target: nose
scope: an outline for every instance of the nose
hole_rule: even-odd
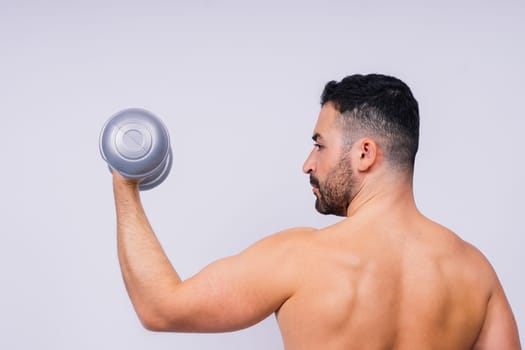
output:
[[[314,150],[312,150],[312,151],[309,155],[305,161],[303,165],[303,171],[305,174],[309,174],[313,172],[315,172],[316,163],[314,158],[315,158],[314,154]]]

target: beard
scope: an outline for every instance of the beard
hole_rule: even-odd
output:
[[[343,156],[335,167],[329,173],[324,181],[321,181],[312,174],[310,174],[310,182],[313,187],[317,189],[315,207],[319,213],[326,215],[346,216],[348,207],[354,195],[355,180],[354,180],[349,157]]]

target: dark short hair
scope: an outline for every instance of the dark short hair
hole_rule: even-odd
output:
[[[372,136],[377,136],[382,139],[386,158],[397,166],[413,168],[419,142],[419,111],[418,104],[408,86],[400,80],[394,77],[377,74],[355,75],[347,76],[339,82],[331,81],[326,84],[321,97],[321,105],[331,102],[341,114],[342,122],[354,129],[358,128]]]

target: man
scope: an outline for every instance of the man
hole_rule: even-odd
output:
[[[416,207],[412,187],[414,161],[418,146],[419,128],[418,106],[409,88],[397,78],[380,75],[355,75],[327,84],[322,95],[322,106],[313,135],[314,147],[304,165],[304,172],[309,175],[319,212],[347,217],[335,225],[321,229],[299,228],[284,231],[263,239],[236,256],[226,258],[213,263],[188,280],[182,281],[170,263],[149,224],[140,202],[138,183],[114,173],[114,190],[117,213],[119,259],[127,290],[138,315],[146,328],[159,331],[214,332],[238,330],[252,325],[275,313],[280,327],[285,348],[289,350],[322,349],[520,349],[517,327],[503,290],[492,267],[479,251],[445,228],[423,216]]]

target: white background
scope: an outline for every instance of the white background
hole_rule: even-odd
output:
[[[172,137],[174,164],[170,177],[160,187],[143,194],[143,202],[168,255],[182,276],[189,277],[209,262],[236,253],[266,235],[294,226],[321,227],[337,220],[317,214],[307,177],[300,170],[311,146],[311,134],[319,108],[319,97],[325,82],[351,74],[378,72],[397,76],[409,84],[419,102],[421,113],[421,140],[416,169],[415,191],[419,209],[480,248],[494,265],[511,302],[521,333],[525,335],[524,220],[525,172],[523,150],[525,79],[525,3],[521,1],[440,1],[435,3],[391,1],[262,1],[250,4],[240,1],[132,1],[0,1],[0,85],[2,172],[0,258],[0,349],[282,349],[279,332],[273,317],[250,329],[228,334],[156,334],[142,330],[125,292],[116,257],[115,222],[110,175],[97,150],[100,127],[109,116],[125,107],[146,107],[164,120]]]

